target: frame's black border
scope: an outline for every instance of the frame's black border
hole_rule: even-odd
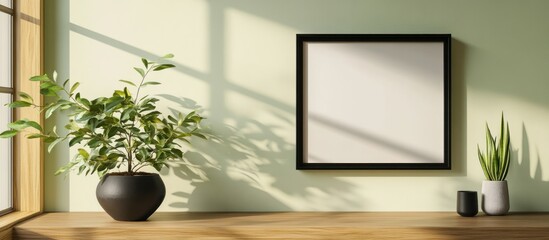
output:
[[[451,143],[450,125],[451,117],[450,112],[451,86],[451,34],[296,34],[297,52],[296,70],[297,78],[297,84],[296,88],[297,92],[296,126],[296,142],[297,146],[296,153],[296,169],[301,170],[331,170],[346,169],[350,170],[363,169],[376,169],[380,170],[403,169],[420,169],[428,170],[432,169],[447,170],[451,169],[451,157],[450,153]],[[305,132],[307,120],[305,117],[306,105],[306,88],[303,77],[304,71],[303,61],[304,59],[304,43],[308,42],[442,42],[444,54],[444,130],[444,163],[306,163],[307,155],[306,145],[307,141]]]

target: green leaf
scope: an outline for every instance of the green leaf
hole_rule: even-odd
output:
[[[80,84],[79,82],[76,82],[71,88],[69,93],[72,94],[73,94],[76,89],[77,89]]]
[[[481,165],[481,167],[486,178],[488,181],[490,178],[490,176],[489,176],[485,161],[485,156],[481,153],[480,148],[477,144],[478,156],[479,160]]]
[[[500,181],[504,181],[507,176],[507,172],[509,171],[509,166],[510,158],[509,154],[510,138],[509,129],[509,125],[508,123],[504,129],[504,127],[503,112],[501,115],[501,130],[500,137],[501,135],[500,143],[501,147],[499,148],[500,152],[501,169],[500,174]]]
[[[18,120],[13,122],[12,122],[7,125],[10,128],[18,131],[23,129],[27,127],[28,127],[25,120]]]
[[[57,92],[64,89],[64,88],[60,86],[53,82],[44,82],[40,84],[40,92],[42,95],[49,96],[58,96]]]
[[[486,167],[488,171],[490,178],[490,180],[493,180],[491,166],[492,168],[491,160],[493,159],[492,152],[493,147],[491,147],[492,139],[492,137],[488,126],[486,122],[486,127],[485,125],[486,131],[485,135],[486,147]]]
[[[89,141],[88,141],[87,145],[91,148],[96,148],[101,145],[100,140],[101,139],[94,138],[92,139]]]
[[[22,99],[28,102],[33,102],[33,98],[28,94],[24,92],[20,92],[19,95]]]
[[[46,136],[45,136],[43,141],[46,143],[50,143],[56,140],[58,138],[54,136],[50,136],[48,135]]]
[[[131,94],[127,88],[128,87],[124,87],[124,97],[126,98],[130,98],[131,96]]]
[[[40,131],[42,131],[42,128],[39,123],[38,123],[34,121],[27,121],[27,124],[28,126]]]
[[[31,77],[29,80],[32,81],[50,81],[49,76],[48,78],[47,74],[43,74],[45,75],[40,75]]]
[[[62,110],[66,110],[71,108],[73,106],[69,104],[63,104],[65,105],[61,105],[60,109]]]
[[[34,128],[40,131],[42,131],[42,129],[40,125],[36,122],[23,119],[24,120],[18,120],[14,122],[8,124],[8,128],[9,127],[15,130],[21,130],[30,127]]]
[[[145,71],[141,68],[134,67],[134,68],[143,78],[145,75]]]
[[[81,148],[80,149],[79,147],[78,152],[85,160],[88,160],[89,158],[89,154],[85,149]]]
[[[10,108],[15,108],[24,107],[28,107],[32,105],[31,103],[24,101],[15,101],[8,104],[9,109]]]
[[[155,163],[154,162],[153,167],[156,169],[154,170],[160,171],[161,171],[161,170],[163,166],[163,164]]]
[[[73,138],[69,141],[69,147],[71,147],[79,143],[83,140],[83,136],[77,136]]]
[[[61,105],[60,104],[57,104],[53,105],[46,109],[45,116],[46,119],[50,117]]]
[[[55,146],[56,145],[60,142],[64,140],[64,138],[57,138],[57,139],[49,144],[48,149],[47,148],[48,153],[51,153],[51,151]]]
[[[124,101],[126,100],[123,98],[116,97],[118,98],[114,98],[109,102],[107,102],[106,106],[105,111],[109,111],[114,108],[118,106]]]
[[[109,130],[107,134],[107,137],[110,138],[114,137],[117,133],[122,132],[123,132],[123,129],[118,127],[114,127],[110,129]]]
[[[40,89],[46,89],[57,85],[53,82],[49,81],[48,82],[44,82],[40,83]]]
[[[128,80],[118,80],[121,82],[128,84],[132,86],[136,86],[135,87],[137,86],[132,82]]]
[[[166,59],[171,58],[175,57],[173,56],[175,55],[170,53],[168,54],[167,54],[161,57],[162,58]]]
[[[160,82],[148,81],[150,82],[146,82],[142,84],[142,86],[151,85],[160,85],[161,83]]]
[[[78,173],[76,174],[80,175],[86,168],[86,165],[81,165],[79,168]]]
[[[184,118],[182,113],[180,112],[179,111],[178,116],[179,119],[177,123],[178,126],[182,126],[184,122],[185,118]]]
[[[501,180],[505,180],[505,179],[507,175],[510,163],[510,156],[509,152],[510,150],[509,145],[510,147],[510,142],[509,125],[507,124],[505,132],[503,133],[504,143],[502,150],[503,154],[502,163],[503,161],[503,167],[502,165],[503,170],[501,178]]]
[[[107,167],[107,166],[103,164],[100,164],[97,170],[100,177],[101,177],[105,174],[103,172]]]
[[[54,125],[52,128],[52,132],[56,135],[54,136],[58,136],[57,131],[57,126]]]
[[[87,112],[79,117],[75,118],[75,120],[79,122],[83,122],[88,120],[94,117],[94,114],[92,114],[88,112]]]
[[[162,64],[158,66],[153,69],[153,71],[159,71],[161,70],[175,67],[175,65],[171,64]]]
[[[62,85],[64,89],[69,82],[69,79],[66,79],[63,83]]]
[[[168,118],[171,122],[176,123],[177,123],[177,119],[171,115],[168,115]]]
[[[146,69],[147,67],[148,69],[148,62],[145,58],[141,58],[141,60],[143,63]]]
[[[170,151],[175,155],[180,158],[183,158],[183,152],[180,150],[175,148]]]
[[[199,137],[203,139],[207,140],[206,136],[203,135],[203,134],[196,132],[191,132],[192,135]]]
[[[131,119],[132,118],[132,112],[134,117],[135,115],[135,110],[132,108],[127,108],[129,109],[125,109],[122,113],[120,119],[122,121],[126,121]]]
[[[83,105],[88,108],[91,106],[91,105],[90,101],[85,98],[79,98],[78,100],[77,98],[77,102]]]
[[[7,130],[1,133],[0,134],[0,138],[9,138],[14,136],[19,132],[16,130]]]
[[[30,134],[26,136],[29,139],[44,138],[48,136],[46,135],[36,133],[32,134]]]

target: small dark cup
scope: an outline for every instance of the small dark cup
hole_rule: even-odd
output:
[[[457,213],[462,216],[465,217],[471,217],[475,216],[478,212],[478,201],[477,192],[475,191],[458,191],[457,194]]]

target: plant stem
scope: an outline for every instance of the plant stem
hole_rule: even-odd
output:
[[[132,133],[130,132],[128,136],[128,174],[132,175],[132,164],[133,158],[132,139]],[[133,103],[136,104],[139,96],[140,90],[145,80],[147,75],[150,71],[156,65],[151,65],[144,74],[143,73],[142,79],[137,89],[136,95],[134,99]],[[132,129],[135,125],[135,118],[132,123]]]
[[[132,160],[128,160],[128,174],[130,174],[131,176],[132,170]],[[131,152],[130,155],[131,157]]]
[[[72,97],[70,93],[63,87],[64,88],[62,88],[65,93],[66,93],[69,98],[70,99],[79,106],[87,111],[91,110],[90,109],[84,105],[77,101],[76,100],[76,99]],[[58,83],[53,82],[56,84]]]
[[[132,175],[132,170],[133,152],[131,143],[132,141],[132,137],[131,132],[128,137],[128,147],[127,151],[128,153],[128,174]]]
[[[138,87],[134,101],[134,103],[137,103],[138,98],[140,91],[141,88],[145,80],[147,75],[150,71],[155,65],[151,65],[151,67],[147,69],[147,70],[144,75],[143,73],[142,79]]]

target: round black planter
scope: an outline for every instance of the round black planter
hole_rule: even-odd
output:
[[[103,209],[113,218],[120,221],[143,221],[153,214],[163,201],[165,196],[165,186],[162,180],[158,174],[128,176],[118,175],[112,175],[108,174],[100,181],[96,189],[96,196]]]

